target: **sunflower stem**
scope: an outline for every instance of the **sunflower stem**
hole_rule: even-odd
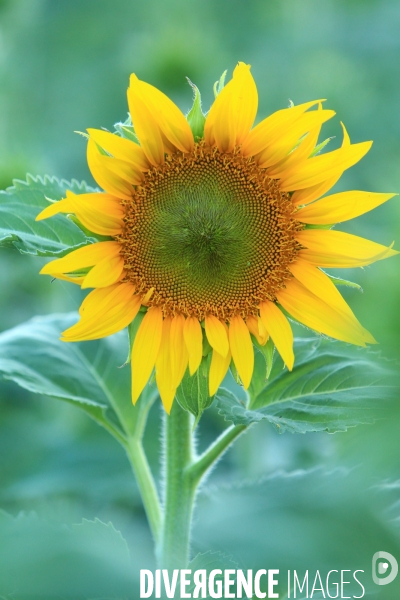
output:
[[[133,470],[136,481],[137,482],[150,528],[156,545],[159,543],[161,531],[162,515],[158,494],[150,468],[140,439],[136,437],[132,437],[128,441],[125,448]]]
[[[162,534],[157,553],[160,566],[167,569],[180,568],[185,568],[189,561],[190,532],[196,485],[192,478],[187,476],[187,467],[192,463],[194,450],[193,445],[193,420],[191,414],[181,408],[178,402],[174,402],[170,416],[166,415],[164,419],[164,475],[165,479],[164,498],[164,516]]]
[[[161,533],[162,517],[162,512],[159,497],[154,479],[144,450],[142,441],[150,409],[156,399],[156,395],[152,395],[147,402],[140,401],[136,408],[136,421],[134,429],[132,433],[129,432],[129,428],[125,428],[126,432],[126,439],[123,445],[127,453],[141,496],[149,525],[155,544],[159,543]]]
[[[232,425],[223,431],[223,433],[210,445],[208,449],[191,464],[187,470],[187,474],[195,484],[197,486],[205,476],[232,444],[248,427],[247,425]]]

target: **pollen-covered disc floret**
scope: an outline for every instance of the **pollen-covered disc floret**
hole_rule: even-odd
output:
[[[59,213],[74,213],[86,230],[105,237],[44,266],[42,272],[92,289],[79,308],[79,321],[63,333],[63,341],[91,340],[110,335],[135,322],[135,335],[131,353],[133,403],[137,400],[153,373],[165,408],[169,413],[176,391],[184,376],[192,376],[202,365],[208,347],[212,352],[208,375],[210,397],[215,394],[232,363],[246,389],[250,384],[254,366],[253,344],[265,345],[270,338],[289,370],[294,367],[293,334],[287,315],[317,332],[361,347],[376,340],[362,327],[324,268],[358,267],[398,254],[390,248],[332,228],[332,224],[354,218],[382,204],[394,195],[353,191],[324,196],[347,169],[359,161],[368,151],[372,142],[352,144],[344,125],[342,146],[328,153],[324,150],[326,143],[317,144],[322,124],[336,113],[323,108],[323,99],[277,111],[253,127],[258,105],[257,89],[248,65],[239,62],[228,84],[220,90],[206,117],[200,113],[198,98],[187,118],[161,91],[132,75],[127,99],[134,129],[125,128],[130,138],[100,130],[88,129],[87,160],[94,179],[104,191],[79,195],[68,193],[66,198],[47,207],[37,218],[43,219]]]
[[[294,217],[295,210],[287,192],[282,192],[276,182],[258,169],[253,158],[245,158],[238,152],[226,154],[197,143],[191,153],[177,153],[168,157],[163,165],[151,168],[143,185],[138,186],[131,199],[123,201],[125,212],[123,233],[119,237],[126,273],[126,281],[131,282],[139,293],[151,294],[148,305],[161,306],[164,317],[178,314],[203,320],[209,313],[225,321],[235,315],[240,315],[244,318],[257,315],[260,302],[276,299],[276,293],[291,276],[288,265],[294,261],[300,246],[294,236],[302,226]]]

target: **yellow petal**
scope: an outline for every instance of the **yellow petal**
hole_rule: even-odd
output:
[[[93,287],[96,288],[107,287],[117,282],[121,277],[124,266],[124,260],[119,256],[106,258],[93,267],[83,281],[82,285],[82,289]]]
[[[303,137],[301,141],[295,149],[279,163],[268,169],[268,174],[272,177],[279,178],[285,170],[301,163],[305,160],[308,159],[314,150],[317,144],[322,125],[321,121]],[[318,107],[318,112],[322,111],[322,104],[320,103]]]
[[[78,285],[82,285],[81,284],[84,278],[84,276],[75,276],[73,277],[65,275],[61,273],[51,273],[51,276],[56,279],[67,281]]]
[[[324,100],[317,100],[289,108],[277,111],[262,121],[254,128],[251,131],[243,143],[242,148],[242,154],[245,156],[256,155],[263,151],[266,147],[279,141],[280,137],[286,133],[288,129],[310,108]]]
[[[237,145],[241,143],[248,133],[254,121],[257,112],[258,98],[256,86],[250,71],[250,66],[240,62],[235,69],[231,80],[221,91],[215,100],[206,118],[204,134],[206,144],[210,146],[216,145],[221,152],[229,152]]]
[[[363,329],[357,321],[351,318],[343,312],[338,312],[322,300],[309,291],[298,280],[294,279],[287,284],[286,289],[277,291],[277,298],[280,303],[295,319],[314,330],[340,340],[361,346],[365,346],[365,334]]]
[[[292,169],[298,163],[293,161],[287,166],[278,171],[277,176],[270,167],[276,164],[289,155],[302,136],[314,129],[334,116],[335,112],[331,110],[318,110],[305,113],[296,121],[294,125],[273,144],[270,145],[255,158],[260,168],[267,168],[268,175],[272,177],[283,177],[289,168]]]
[[[144,153],[142,148],[134,142],[103,130],[93,129],[87,129],[90,137],[103,149],[117,159],[120,159],[129,163],[139,172],[148,170],[149,164]]]
[[[45,219],[60,213],[69,213],[74,212],[72,205],[69,199],[67,198],[52,203],[44,209],[36,216],[35,220],[38,221]]]
[[[364,143],[354,144],[348,147],[338,149],[331,152],[313,157],[304,162],[302,165],[289,170],[280,180],[280,186],[283,191],[291,191],[311,187],[329,179],[333,178],[358,162],[368,152],[372,145],[372,142],[362,142]]]
[[[293,333],[290,324],[285,316],[275,303],[267,301],[260,305],[260,316],[262,321],[284,362],[290,371],[292,370],[294,362],[293,343]]]
[[[140,297],[132,295],[132,287],[128,284],[122,284],[122,286],[112,286],[99,290],[95,290],[88,295],[84,301],[85,308],[81,307],[79,322],[62,333],[62,340],[70,342],[75,341],[92,340],[102,338],[117,332],[124,328],[132,322],[140,308]],[[124,285],[130,286],[125,288]]]
[[[118,283],[105,288],[96,289],[89,293],[84,299],[79,309],[79,314],[82,316],[92,317],[107,310],[109,308],[117,304],[128,301],[135,293],[135,289],[133,285],[129,283]]]
[[[67,192],[69,205],[73,209],[64,212],[74,212],[79,221],[92,232],[102,235],[111,236],[115,236],[122,232],[124,211],[123,207],[118,199],[108,194],[98,193],[77,195]]]
[[[249,330],[241,316],[235,316],[230,320],[229,331],[229,342],[233,360],[242,382],[246,389],[249,387],[254,369],[254,352]]]
[[[202,351],[203,339],[201,326],[198,320],[194,317],[190,317],[186,319],[183,332],[185,342],[189,356],[189,367],[190,375],[194,374],[200,366],[202,358]]]
[[[298,259],[288,267],[289,269],[299,282],[312,293],[334,309],[337,312],[345,314],[347,318],[354,322],[354,326],[362,332],[364,341],[371,343],[375,343],[374,339],[368,331],[364,329],[358,321],[347,303],[341,295],[332,281],[323,271],[304,260]]]
[[[303,223],[320,224],[331,224],[346,221],[361,215],[377,207],[396,195],[397,194],[389,194],[355,191],[348,191],[329,196],[300,209],[296,214],[296,219]]]
[[[306,249],[300,251],[298,256],[315,265],[328,268],[347,268],[361,266],[365,266],[379,260],[398,254],[398,252],[382,245],[360,237],[339,231],[331,230],[308,229],[297,233],[296,238]]]
[[[259,317],[249,316],[246,321],[246,324],[251,334],[256,338],[258,343],[262,346],[265,345],[269,338],[268,333],[264,325]]]
[[[156,166],[164,163],[164,145],[162,139],[161,132],[155,116],[152,110],[148,105],[143,98],[140,90],[139,81],[136,75],[131,75],[130,82],[130,86],[128,90],[128,104],[133,124],[135,128],[135,132],[140,142],[140,144],[147,158],[152,165]]]
[[[171,373],[171,355],[170,332],[172,319],[168,317],[164,319],[162,326],[162,335],[159,352],[156,361],[156,379],[157,385],[163,405],[167,413],[169,414],[172,406],[176,391],[176,389],[173,384]]]
[[[132,402],[135,404],[148,381],[155,365],[161,342],[163,323],[161,307],[154,306],[149,308],[137,332],[133,345],[131,358],[132,376]]]
[[[65,273],[72,273],[80,269],[93,266],[105,259],[114,257],[118,255],[120,251],[120,246],[118,242],[110,241],[105,242],[100,242],[80,248],[71,252],[63,258],[57,259],[48,263],[41,269],[40,273],[44,274]]]
[[[335,176],[326,180],[319,184],[295,191],[291,197],[292,203],[296,206],[307,204],[319,198],[333,187],[340,178],[342,174],[342,172],[334,174]],[[346,129],[343,123],[341,123],[343,131],[343,137],[342,148],[350,147],[350,139]]]
[[[185,320],[184,315],[180,314],[175,316],[172,320],[170,334],[170,344],[171,366],[171,377],[174,388],[178,387],[184,375],[188,362],[188,353],[184,339],[184,330]]]
[[[143,174],[139,171],[133,168],[129,162],[125,161],[101,154],[98,155],[98,160],[104,170],[105,168],[109,174],[110,172],[119,181],[125,182],[128,186],[129,191],[132,192],[132,186],[141,184],[143,180]]]
[[[146,82],[139,80],[134,80],[135,75],[131,77],[131,85],[137,85],[142,98],[147,105],[151,107],[152,113],[162,133],[175,148],[183,152],[189,152],[193,149],[194,143],[193,135],[188,122],[183,114],[177,106],[166,95],[156,88]]]
[[[217,352],[223,356],[226,356],[229,350],[229,344],[227,331],[223,323],[216,317],[212,315],[205,316],[205,328],[207,339],[213,349],[217,350]]]
[[[117,196],[118,198],[131,199],[132,195],[132,186],[124,180],[117,176],[114,172],[110,171],[108,167],[110,163],[106,160],[108,157],[101,155],[95,142],[89,138],[87,146],[87,162],[92,175],[98,185],[110,194]]]
[[[234,117],[236,121],[236,145],[241,144],[250,131],[256,117],[258,106],[258,94],[255,82],[250,71],[250,65],[239,62],[233,73],[233,80],[235,81],[236,93],[234,107]]]
[[[48,218],[59,213],[75,213],[80,222],[91,231],[101,235],[112,236],[121,233],[122,227],[122,219],[124,215],[124,211],[119,199],[114,196],[103,193],[92,193],[75,195],[75,194],[67,190],[67,198],[53,203],[42,211],[36,218],[37,221]]]
[[[322,182],[323,183],[300,190],[294,192],[291,198],[292,203],[296,206],[304,205],[309,203],[315,200],[320,197],[332,188],[337,182],[341,178],[342,172],[334,177]]]
[[[209,392],[210,396],[215,395],[225,376],[229,368],[231,360],[231,354],[230,349],[225,357],[221,356],[214,348],[212,355],[209,374]]]

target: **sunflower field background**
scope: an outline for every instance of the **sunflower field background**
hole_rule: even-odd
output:
[[[86,165],[84,140],[73,131],[107,127],[126,118],[125,91],[131,71],[166,93],[186,112],[191,106],[192,95],[186,75],[200,88],[205,110],[213,100],[212,86],[226,68],[231,72],[238,59],[250,64],[260,92],[260,118],[288,105],[289,98],[297,104],[315,98],[327,98],[326,108],[334,108],[338,116],[324,126],[325,137],[333,136],[332,149],[339,146],[341,138],[340,120],[344,121],[354,142],[374,139],[373,148],[363,160],[344,175],[334,190],[354,189],[400,193],[400,6],[397,0],[201,0],[179,0],[135,2],[128,0],[0,0],[0,190],[31,173],[93,182]],[[223,552],[209,560],[224,560],[241,568],[318,569],[365,569],[364,581],[370,584],[372,554],[382,549],[400,558],[400,409],[396,402],[378,423],[353,428],[344,433],[281,434],[266,422],[258,424],[231,449],[211,476],[209,488],[198,499],[193,541],[196,552]],[[151,541],[140,498],[123,451],[111,437],[72,405],[31,394],[8,380],[0,380],[0,510],[0,597],[20,599],[13,589],[47,581],[46,597],[68,597],[101,597],[92,584],[107,598],[124,598],[137,584],[139,568],[153,568]],[[0,331],[8,330],[38,315],[76,311],[84,294],[74,286],[38,276],[45,259],[22,255],[12,248],[1,248]],[[379,350],[388,360],[400,361],[400,283],[398,258],[348,272],[345,277],[360,284],[365,293],[350,288],[343,293],[359,319],[380,343]],[[395,199],[342,229],[400,249],[400,203]],[[156,473],[160,440],[161,407],[152,408],[145,448]],[[212,440],[225,424],[212,408],[204,413],[199,426],[203,440]],[[386,600],[399,598],[398,581],[385,588]],[[296,334],[303,337],[308,332],[298,327]],[[121,346],[121,365],[127,349]]]

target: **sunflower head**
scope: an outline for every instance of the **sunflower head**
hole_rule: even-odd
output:
[[[165,409],[169,412],[181,379],[195,375],[207,354],[213,353],[207,364],[208,392],[213,397],[232,364],[245,388],[249,387],[254,367],[254,344],[265,345],[270,338],[290,371],[294,364],[293,335],[287,315],[319,333],[360,346],[376,341],[358,321],[324,268],[364,266],[397,253],[389,247],[326,227],[356,217],[390,199],[394,194],[351,191],[325,196],[346,170],[357,162],[370,150],[371,142],[352,144],[343,125],[343,146],[330,152],[321,152],[327,143],[318,144],[321,126],[335,115],[318,100],[279,110],[254,126],[258,104],[257,89],[248,65],[239,62],[226,86],[222,78],[215,87],[216,97],[207,115],[202,114],[200,96],[196,86],[193,106],[186,117],[161,91],[132,75],[127,96],[132,123],[114,133],[89,128],[87,158],[92,175],[103,191],[77,196],[69,192],[66,198],[45,208],[36,218],[41,219],[60,213],[72,213],[89,230],[110,239],[88,245],[46,265],[41,272],[93,289],[81,304],[79,321],[62,334],[65,341],[97,339],[116,332],[138,320],[131,354],[133,403],[137,400],[153,372]]]

